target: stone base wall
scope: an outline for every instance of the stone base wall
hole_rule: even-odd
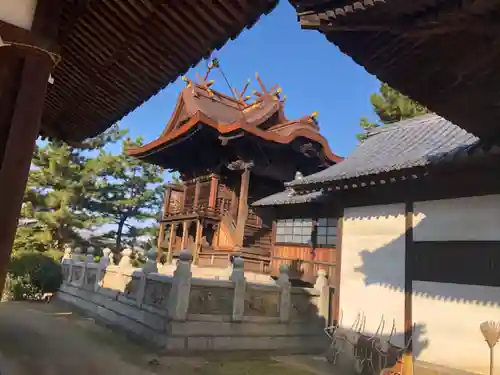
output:
[[[258,350],[299,353],[323,352],[328,345],[328,341],[323,331],[325,325],[330,293],[327,289],[327,281],[321,273],[315,288],[291,288],[285,269],[275,285],[246,282],[241,262],[236,261],[230,280],[193,279],[190,272],[190,259],[186,256],[179,263],[172,277],[162,275],[149,268],[135,269],[122,262],[118,266],[102,265],[70,258],[63,261],[65,280],[56,297],[112,328],[118,329],[155,347],[170,352]]]

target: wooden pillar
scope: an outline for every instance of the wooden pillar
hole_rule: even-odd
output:
[[[2,74],[0,81],[0,92],[2,96],[0,107],[0,283],[0,293],[3,288],[5,277],[15,235],[29,171],[37,137],[39,133],[49,75],[53,69],[54,63],[48,54],[29,49],[22,51],[25,57],[21,57],[19,47],[3,47],[0,59],[0,70]],[[49,43],[56,40],[62,4],[61,1],[39,0],[35,12],[31,32],[34,35],[45,38]],[[1,35],[7,41],[9,36]],[[4,100],[9,96],[14,100]],[[2,93],[5,88],[9,91]]]
[[[217,176],[213,175],[211,177],[210,191],[209,202],[209,208],[213,211],[216,207],[217,195],[218,185],[218,181]]]
[[[337,241],[335,253],[335,268],[334,291],[332,309],[333,321],[338,324],[341,317],[340,314],[341,309],[340,308],[341,279],[342,250],[343,242],[344,213],[343,210],[341,214],[338,218],[337,223]]]
[[[195,246],[193,257],[193,264],[197,264],[198,259],[201,247],[201,241],[203,230],[203,223],[201,219],[200,219],[196,221],[197,228],[196,226]]]
[[[200,182],[199,178],[197,178],[195,184],[195,191],[193,205],[193,209],[195,209],[199,206],[198,205],[200,190]]]
[[[238,198],[234,189],[232,189],[231,192],[231,196],[230,211],[231,215],[233,218],[237,218],[238,204]]]
[[[173,249],[176,239],[176,233],[177,223],[171,222],[170,233],[169,242],[168,246],[166,263],[171,265],[173,258]]]
[[[164,241],[165,235],[165,225],[164,223],[160,221],[159,236],[158,235],[157,246],[157,261],[159,261],[163,255],[164,251],[162,245]],[[165,217],[168,213],[171,194],[171,188],[166,188],[165,190],[161,216],[162,216],[160,220],[164,219]]]
[[[412,344],[411,340],[413,332],[412,303],[412,284],[413,278],[411,270],[412,268],[411,262],[413,251],[413,210],[414,212],[413,202],[410,201],[405,203],[405,282],[404,287],[405,291],[404,302],[404,312],[405,346],[408,346],[407,350],[403,353],[403,364],[402,375],[413,375],[414,369]]]
[[[246,165],[242,172],[241,177],[241,182],[239,200],[237,222],[235,241],[237,246],[243,246],[244,232],[245,226],[248,216],[249,211],[248,206],[248,195],[250,175],[250,169]]]
[[[188,231],[190,223],[189,219],[182,222],[183,226],[183,231],[181,245],[181,251],[182,251],[187,248]]]

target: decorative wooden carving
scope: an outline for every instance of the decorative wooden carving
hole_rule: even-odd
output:
[[[301,153],[308,157],[315,157],[319,155],[319,153],[312,143],[307,143],[302,145],[301,145],[299,149]]]
[[[201,286],[192,286],[190,295],[189,308],[188,312],[191,314],[204,314],[227,315],[231,315],[233,307],[233,299],[234,293],[232,288],[225,288]]]
[[[227,168],[231,170],[246,170],[252,168],[254,164],[253,161],[246,162],[242,160],[237,160],[232,162],[227,165]]]

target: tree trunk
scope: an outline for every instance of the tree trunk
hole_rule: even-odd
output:
[[[126,218],[122,218],[119,222],[118,224],[116,240],[115,247],[117,252],[121,252],[122,233],[123,231],[124,225],[126,221]]]

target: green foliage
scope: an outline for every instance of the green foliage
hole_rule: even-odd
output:
[[[131,220],[140,221],[151,219],[157,219],[161,206],[164,188],[162,175],[163,171],[160,167],[142,162],[138,159],[129,157],[124,150],[142,145],[142,141],[140,138],[134,141],[127,137],[123,142],[123,152],[119,155],[113,155],[102,150],[98,156],[93,162],[93,174],[98,177],[94,187],[88,209],[97,214],[108,222],[116,225],[116,230],[110,231],[105,235],[116,240],[115,246],[117,251],[121,250],[123,239],[128,240],[132,245],[140,234],[139,228],[129,224]]]
[[[62,275],[60,263],[52,258],[56,255],[54,253],[47,254],[36,252],[18,252],[12,256],[7,275],[5,291],[6,295],[5,298],[15,300],[37,300],[45,293],[52,293],[58,290],[62,282]]]
[[[37,147],[34,153],[22,210],[21,216],[26,218],[35,219],[35,224],[20,226],[14,244],[14,250],[45,251],[52,249],[62,250],[65,244],[80,245],[86,245],[78,231],[84,229],[92,229],[102,224],[98,216],[92,214],[87,210],[89,196],[89,192],[93,190],[96,182],[94,171],[93,158],[88,152],[102,147],[108,142],[113,142],[121,138],[125,132],[114,126],[100,136],[80,144],[76,147],[60,142],[53,141]]]
[[[395,90],[386,84],[382,83],[378,93],[371,94],[370,101],[373,109],[379,118],[379,122],[371,122],[366,118],[364,117],[360,119],[360,126],[363,130],[363,133],[357,134],[358,141],[363,141],[368,137],[367,132],[376,128],[382,124],[388,124],[428,113],[428,109],[404,95]]]

